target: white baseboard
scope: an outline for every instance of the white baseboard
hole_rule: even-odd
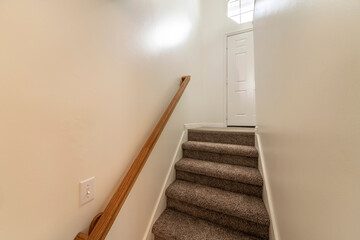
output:
[[[182,144],[187,141],[188,137],[187,134],[187,130],[184,130],[181,136],[179,141],[170,166],[163,185],[161,189],[161,192],[158,198],[154,209],[150,220],[143,238],[143,240],[153,240],[153,235],[151,231],[152,227],[156,220],[166,208],[166,199],[165,192],[167,188],[171,183],[175,181],[176,176],[175,169],[175,163],[181,159],[182,157]]]
[[[219,123],[213,122],[215,123],[207,122],[201,122],[199,123],[192,123],[184,124],[184,128],[187,129],[201,128],[205,127],[214,128],[222,128],[226,127],[226,123]]]
[[[270,230],[270,240],[280,240],[280,237],[278,231],[276,218],[272,199],[272,193],[269,184],[268,176],[267,171],[264,154],[263,154],[261,141],[260,137],[258,133],[256,133],[256,141],[255,145],[259,153],[259,170],[262,175],[264,181],[263,194],[263,200],[268,211],[270,216],[271,221]],[[256,127],[256,131],[258,130]]]

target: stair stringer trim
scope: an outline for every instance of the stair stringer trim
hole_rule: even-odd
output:
[[[184,124],[184,128],[187,130],[188,129],[203,128],[207,127],[208,128],[224,128],[226,127],[226,123],[218,122],[200,122],[198,123],[190,123]]]
[[[280,240],[279,232],[278,231],[276,217],[273,205],[271,187],[270,189],[269,183],[266,164],[265,162],[265,158],[262,149],[262,147],[260,135],[256,132],[255,135],[255,146],[258,151],[259,156],[258,161],[258,167],[261,174],[263,178],[263,201],[270,217],[270,228],[269,239],[272,240]]]
[[[182,152],[183,154],[182,148],[182,144],[188,140],[188,131],[184,130],[180,138],[176,149],[174,154],[170,165],[160,193],[155,205],[154,209],[142,240],[153,240],[154,238],[151,230],[153,225],[157,219],[166,208],[167,204],[167,198],[165,194],[166,190],[170,184],[176,180],[176,173],[175,166],[176,162],[177,162],[182,159]]]

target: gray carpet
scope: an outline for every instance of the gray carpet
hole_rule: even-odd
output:
[[[264,204],[261,197],[263,181],[260,173],[257,168],[257,151],[254,145],[254,133],[220,131],[189,130],[189,141],[183,144],[183,159],[176,163],[176,181],[169,186],[166,192],[168,200],[167,209],[154,224],[153,231],[156,240],[203,240],[258,239],[268,239],[270,220]]]

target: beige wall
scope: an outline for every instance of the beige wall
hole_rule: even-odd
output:
[[[262,143],[277,224],[281,240],[302,240],[307,239],[336,240],[343,239],[349,240],[360,239],[359,219],[360,215],[360,154],[359,150],[360,138],[360,17],[360,2],[356,0],[339,1],[317,0],[298,1],[294,0],[257,0],[256,9],[256,19],[254,23],[257,101],[257,122]]]
[[[225,33],[241,30],[252,25],[239,25],[226,18],[226,1],[216,0],[148,0],[97,1],[91,0],[18,1],[0,1],[0,239],[12,240],[25,238],[30,240],[71,239],[80,231],[85,231],[94,215],[102,210],[147,136],[178,87],[181,74],[192,74],[192,80],[180,103],[143,171],[107,239],[119,239],[138,240],[144,236],[152,213],[185,123],[223,123],[225,114],[225,91],[224,65]],[[85,206],[79,207],[79,181],[96,176],[96,199]]]
[[[136,185],[107,239],[120,239],[135,240],[142,239],[168,168],[185,123],[202,121],[202,95],[200,38],[199,33],[200,3],[195,0],[139,0],[109,1],[79,0],[57,0],[51,1],[33,0],[29,1],[0,1],[0,8],[0,239],[9,240],[27,239],[32,240],[57,240],[72,239],[79,231],[86,230],[93,216],[102,210],[150,131],[179,86],[181,74],[192,74],[192,81]],[[79,207],[79,181],[96,176],[96,199],[86,205]]]

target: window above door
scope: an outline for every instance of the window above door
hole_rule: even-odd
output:
[[[239,24],[253,21],[254,11],[254,1],[256,0],[228,0],[228,11],[227,13],[228,17]]]

